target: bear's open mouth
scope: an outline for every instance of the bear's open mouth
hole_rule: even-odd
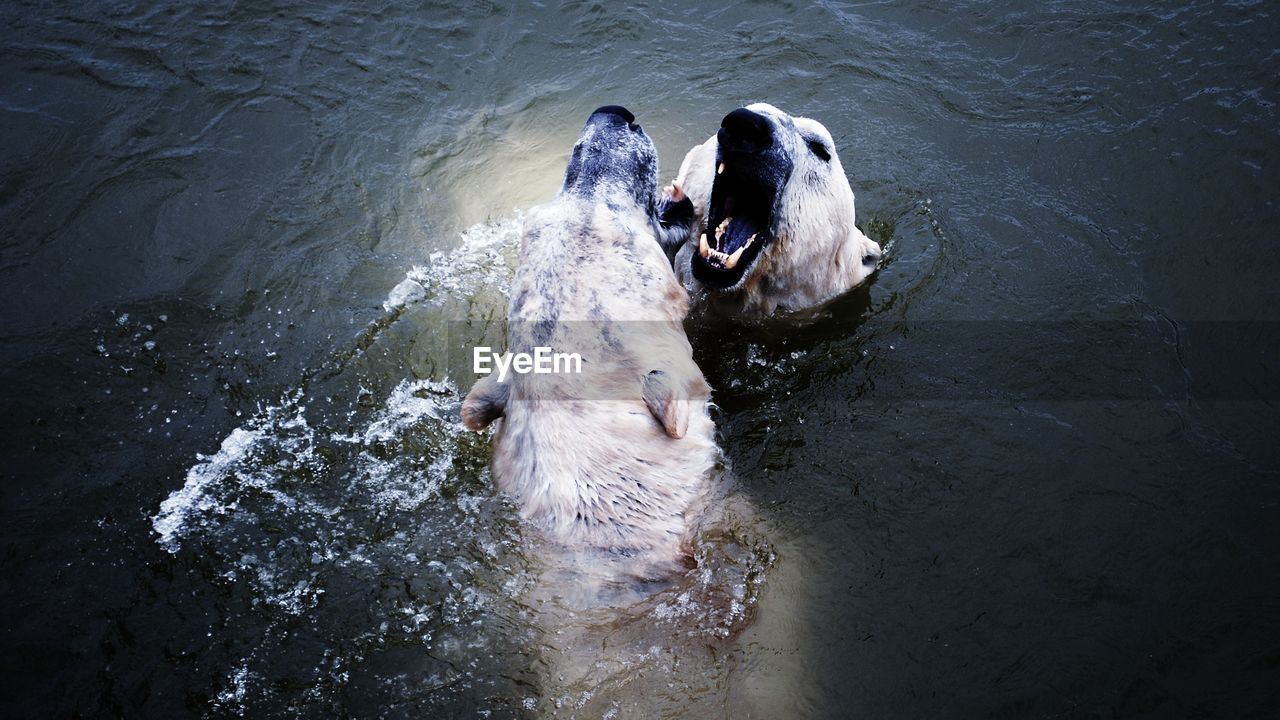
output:
[[[773,239],[771,232],[773,211],[777,188],[744,164],[719,159],[706,216],[705,230],[698,239],[692,263],[693,275],[705,285],[716,290],[730,289],[739,285],[762,251]]]

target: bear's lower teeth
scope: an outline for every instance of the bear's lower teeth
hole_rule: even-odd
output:
[[[752,234],[746,243],[732,254],[728,256],[725,262],[725,268],[730,269],[734,268],[744,252],[749,247],[753,244],[756,238],[756,234]]]
[[[731,254],[726,253],[710,248],[705,231],[700,238],[699,254],[702,258],[715,261],[726,270],[735,268],[742,255],[756,240],[758,234],[752,234],[744,245]]]

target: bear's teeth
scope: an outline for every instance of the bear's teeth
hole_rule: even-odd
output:
[[[725,262],[725,268],[730,269],[734,268],[744,252],[750,245],[754,238],[754,234],[749,241],[729,256]]]
[[[710,251],[707,234],[704,232],[700,238],[699,254],[704,259],[708,258]]]
[[[730,224],[731,218],[725,218],[719,226],[715,229],[715,235],[718,242],[720,240]]]
[[[717,175],[719,175],[723,173],[725,169],[725,163],[721,162],[718,167],[717,171]]]
[[[725,269],[733,269],[736,265],[746,249],[752,246],[758,235],[753,233],[748,239],[746,243],[732,254],[728,256],[724,262]]]

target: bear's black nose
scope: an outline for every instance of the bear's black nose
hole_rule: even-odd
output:
[[[718,140],[721,148],[731,151],[750,153],[758,153],[770,147],[773,143],[771,124],[766,117],[745,108],[739,108],[726,115],[722,121],[721,129],[718,133]]]
[[[621,117],[629,124],[634,122],[636,116],[624,107],[617,105],[608,105],[597,108],[591,115],[605,114],[616,115]]]

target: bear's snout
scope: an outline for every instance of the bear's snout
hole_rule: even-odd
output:
[[[643,134],[641,126],[635,122],[635,115],[624,107],[619,105],[605,105],[594,110],[588,120],[588,124],[599,123],[607,126],[620,127],[624,126],[633,133]]]
[[[628,123],[634,123],[635,119],[635,115],[621,105],[607,105],[600,107],[593,111],[592,116],[601,115],[615,115],[621,117]]]
[[[745,108],[739,108],[725,116],[718,134],[718,141],[722,150],[747,154],[759,154],[773,145],[772,125],[766,117]]]

